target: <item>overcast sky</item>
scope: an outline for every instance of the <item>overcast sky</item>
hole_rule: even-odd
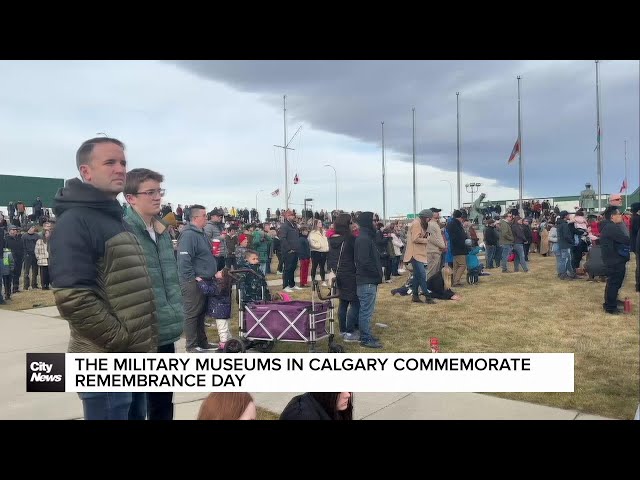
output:
[[[384,120],[387,173],[387,215],[400,215],[412,212],[412,110],[415,106],[415,151],[417,164],[417,209],[435,206],[450,212],[450,180],[456,204],[456,92],[460,92],[461,153],[463,202],[471,200],[463,183],[480,182],[489,201],[518,197],[518,166],[506,164],[517,136],[517,75],[521,75],[524,177],[525,196],[540,197],[578,194],[587,181],[596,186],[596,97],[594,61],[544,61],[0,61],[0,140],[2,144],[1,173],[70,178],[76,176],[74,153],[82,141],[102,132],[125,141],[130,168],[145,167],[164,173],[168,203],[255,207],[257,197],[260,211],[284,206],[284,157],[282,149],[272,146],[284,144],[282,97],[287,94],[287,141],[303,126],[291,143],[289,156],[290,203],[297,209],[305,197],[314,199],[315,208],[335,208],[335,173],[324,164],[334,165],[338,175],[339,208],[350,210],[371,210],[382,213],[381,124]],[[603,174],[603,193],[618,192],[624,176],[624,139],[627,143],[630,192],[638,187],[639,102],[639,61],[600,61]],[[275,198],[270,194],[279,187],[281,195]],[[301,183],[292,185],[296,172]]]

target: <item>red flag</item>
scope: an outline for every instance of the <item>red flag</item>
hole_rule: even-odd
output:
[[[514,160],[517,154],[518,155],[520,152],[520,148],[519,139],[516,141],[510,156],[508,160],[508,164],[511,164]]]
[[[296,174],[294,178],[294,184],[298,184],[299,182],[299,178],[297,174]]]
[[[622,193],[624,190],[626,193],[627,189],[627,183],[625,178],[622,183],[622,185],[620,189],[619,193]]]

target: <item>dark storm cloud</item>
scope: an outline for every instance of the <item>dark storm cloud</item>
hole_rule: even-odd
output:
[[[380,121],[385,121],[385,143],[387,150],[412,156],[412,107],[416,107],[416,153],[418,162],[449,170],[456,170],[456,92],[460,92],[461,155],[463,172],[497,179],[506,186],[517,187],[518,171],[515,165],[507,166],[506,162],[517,136],[517,75],[521,75],[523,147],[525,166],[525,190],[534,195],[575,194],[588,180],[596,185],[596,118],[595,65],[589,61],[180,61],[179,66],[197,74],[229,85],[238,90],[260,94],[266,102],[282,108],[282,94],[286,94],[291,125],[302,122],[316,129],[345,135],[374,144],[380,144]],[[638,128],[639,104],[638,81],[638,61],[601,61],[600,66],[604,172],[603,192],[617,190],[623,177],[624,139],[628,140],[630,157],[629,179],[632,189],[638,185]]]

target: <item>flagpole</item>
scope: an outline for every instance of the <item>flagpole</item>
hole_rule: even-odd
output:
[[[602,199],[602,168],[601,145],[600,111],[599,77],[599,63],[597,59],[595,62],[596,72],[596,98],[597,120],[597,167],[598,189],[598,210],[600,214],[602,211],[602,207],[601,203]]]
[[[456,105],[457,127],[457,202],[458,208],[462,207],[461,206],[461,182],[460,159],[460,137],[459,114],[459,92],[456,92]]]
[[[283,146],[273,145],[279,148],[284,148],[285,172],[285,209],[288,210],[289,208],[289,202],[290,196],[288,184],[288,165],[287,150],[295,150],[287,145],[289,145],[301,129],[302,125],[296,131],[293,136],[291,140],[287,143],[287,133],[286,110],[286,95],[283,96],[283,107],[284,129],[284,139]]]
[[[383,200],[383,223],[386,223],[386,195],[385,162],[384,138],[384,121],[381,122],[382,128],[382,178]]]
[[[286,112],[286,94],[283,97],[283,104],[284,126],[284,139],[283,143],[284,149],[285,171],[285,210],[289,209],[288,181],[288,173],[287,150],[287,135]]]
[[[412,116],[413,120],[412,125],[413,149],[413,208],[414,220],[416,217],[417,210],[416,205],[416,171],[415,148],[415,106],[412,109]]]
[[[523,201],[523,164],[522,153],[523,149],[522,142],[521,119],[521,104],[520,87],[520,83],[521,77],[519,76],[517,77],[518,85],[518,133],[519,155],[519,213],[522,218],[524,216]]]
[[[625,167],[624,176],[625,196],[625,212],[628,207],[628,189],[627,168],[627,142],[625,139],[624,144],[624,157]]]

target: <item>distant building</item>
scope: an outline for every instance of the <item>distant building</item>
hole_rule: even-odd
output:
[[[21,201],[26,205],[28,213],[31,213],[31,208],[37,196],[40,196],[44,208],[52,209],[54,198],[58,190],[64,186],[64,179],[37,177],[20,176],[10,175],[0,175],[0,207],[6,214],[9,201],[14,203]]]
[[[546,200],[550,205],[552,209],[557,205],[560,210],[566,210],[573,213],[579,206],[580,195],[572,196],[541,197],[527,198],[523,198],[523,202],[531,202],[540,201],[541,203]],[[486,207],[492,205],[500,205],[503,213],[508,209],[513,208],[518,203],[518,199],[498,200],[493,200],[489,198],[488,201],[481,203],[481,207]],[[637,188],[634,192],[628,195],[627,206],[635,202],[640,202],[640,188]],[[610,192],[602,195],[601,199],[603,208],[606,207],[610,193],[618,193],[616,192]],[[463,204],[464,207],[471,207],[471,201]]]

